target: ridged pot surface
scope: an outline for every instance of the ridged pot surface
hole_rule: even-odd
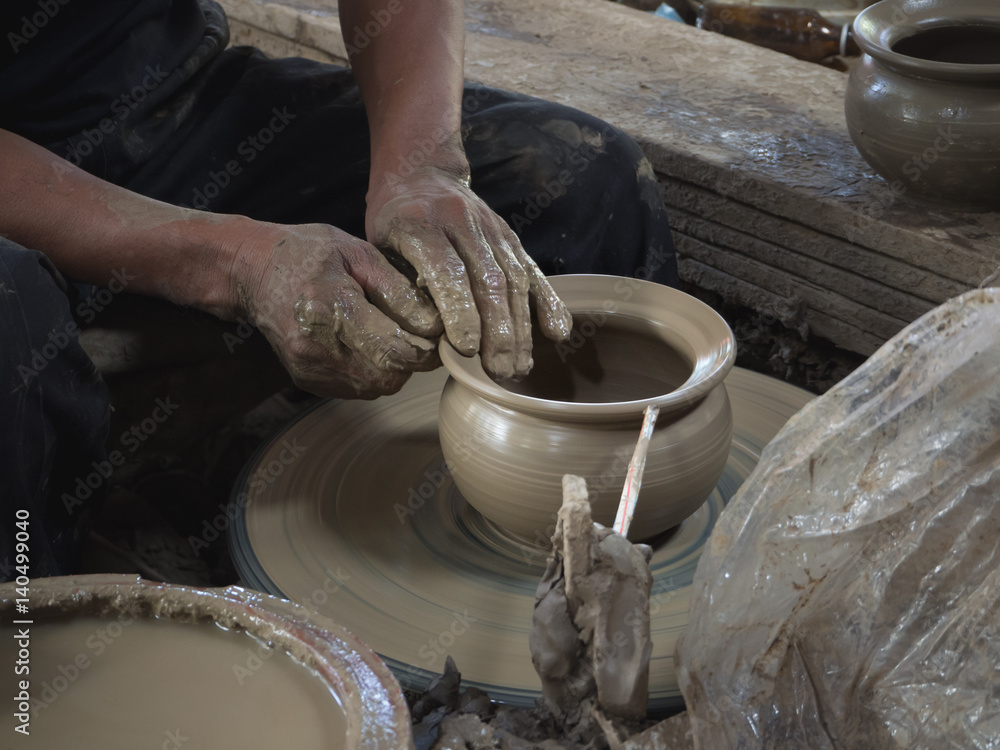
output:
[[[586,477],[596,520],[611,525],[647,404],[656,403],[661,410],[650,446],[637,509],[629,537],[645,540],[676,525],[701,505],[711,492],[726,465],[732,433],[732,414],[723,382],[736,356],[730,328],[715,312],[693,297],[657,284],[605,276],[566,276],[550,279],[574,315],[574,336],[560,345],[543,340],[536,330],[533,373],[521,383],[500,385],[487,378],[477,358],[465,358],[443,343],[441,357],[452,376],[442,394],[439,422],[442,449],[457,486],[474,508],[502,528],[535,544],[548,539],[561,501],[561,478],[566,472]]]
[[[848,130],[860,153],[898,195],[973,210],[1000,209],[1000,4],[992,0],[883,0],[860,13],[854,22],[855,38],[865,54],[849,75],[845,107]]]

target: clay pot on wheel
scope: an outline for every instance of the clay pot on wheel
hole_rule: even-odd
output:
[[[1000,4],[993,0],[883,0],[859,14],[854,23],[855,39],[865,54],[849,77],[845,109],[849,131],[860,153],[879,174],[889,181],[895,193],[974,210],[1000,209]]]
[[[547,545],[562,498],[561,477],[568,472],[586,478],[595,521],[612,525],[628,466],[647,404],[657,404],[661,409],[650,447],[638,505],[629,537],[646,540],[678,524],[707,500],[726,465],[732,434],[732,414],[723,381],[733,365],[736,351],[732,333],[723,319],[700,301],[679,291],[650,282],[607,276],[560,276],[550,280],[574,316],[574,333],[566,343],[552,344],[535,331],[532,373],[522,382],[497,384],[484,373],[479,358],[465,358],[443,341],[441,357],[451,376],[441,397],[439,427],[442,448],[457,487],[472,506],[502,529],[533,544]]]

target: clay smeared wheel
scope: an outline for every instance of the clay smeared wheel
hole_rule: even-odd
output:
[[[363,638],[390,666],[404,688],[420,689],[443,669],[446,653],[453,656],[466,682],[488,691],[495,700],[529,706],[540,694],[540,684],[531,664],[528,641],[535,590],[544,570],[547,549],[522,544],[490,524],[464,501],[444,469],[437,428],[438,401],[447,373],[440,371],[413,377],[400,393],[373,401],[328,401],[303,415],[270,441],[245,469],[234,490],[234,504],[241,511],[230,529],[230,542],[238,570],[246,584],[312,607]],[[674,643],[686,625],[693,574],[701,550],[721,510],[755,466],[762,448],[810,397],[804,390],[737,368],[726,379],[736,425],[729,461],[716,489],[701,508],[658,542],[651,565],[654,576],[651,616],[654,649],[651,666],[650,709],[659,710],[680,702],[673,661]]]

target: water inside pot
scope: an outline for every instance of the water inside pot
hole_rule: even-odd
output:
[[[671,392],[687,381],[693,369],[692,363],[680,352],[664,340],[662,329],[650,321],[621,315],[598,313],[574,313],[574,330],[568,342],[554,343],[545,339],[537,328],[533,331],[533,353],[534,365],[530,374],[520,382],[504,382],[503,386],[509,391],[545,400],[581,403],[608,403],[648,399]]]
[[[941,26],[925,30],[899,40],[891,47],[894,52],[916,58],[938,62],[968,64],[1000,64],[1000,25],[984,24],[971,25]]]

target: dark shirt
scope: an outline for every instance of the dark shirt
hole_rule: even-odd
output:
[[[194,0],[0,0],[0,127],[51,147],[59,143],[58,154],[72,158],[72,136],[94,129],[126,140],[129,131],[151,126],[147,121],[153,111],[165,105],[173,94],[228,43],[228,31],[222,11],[216,4]]]

